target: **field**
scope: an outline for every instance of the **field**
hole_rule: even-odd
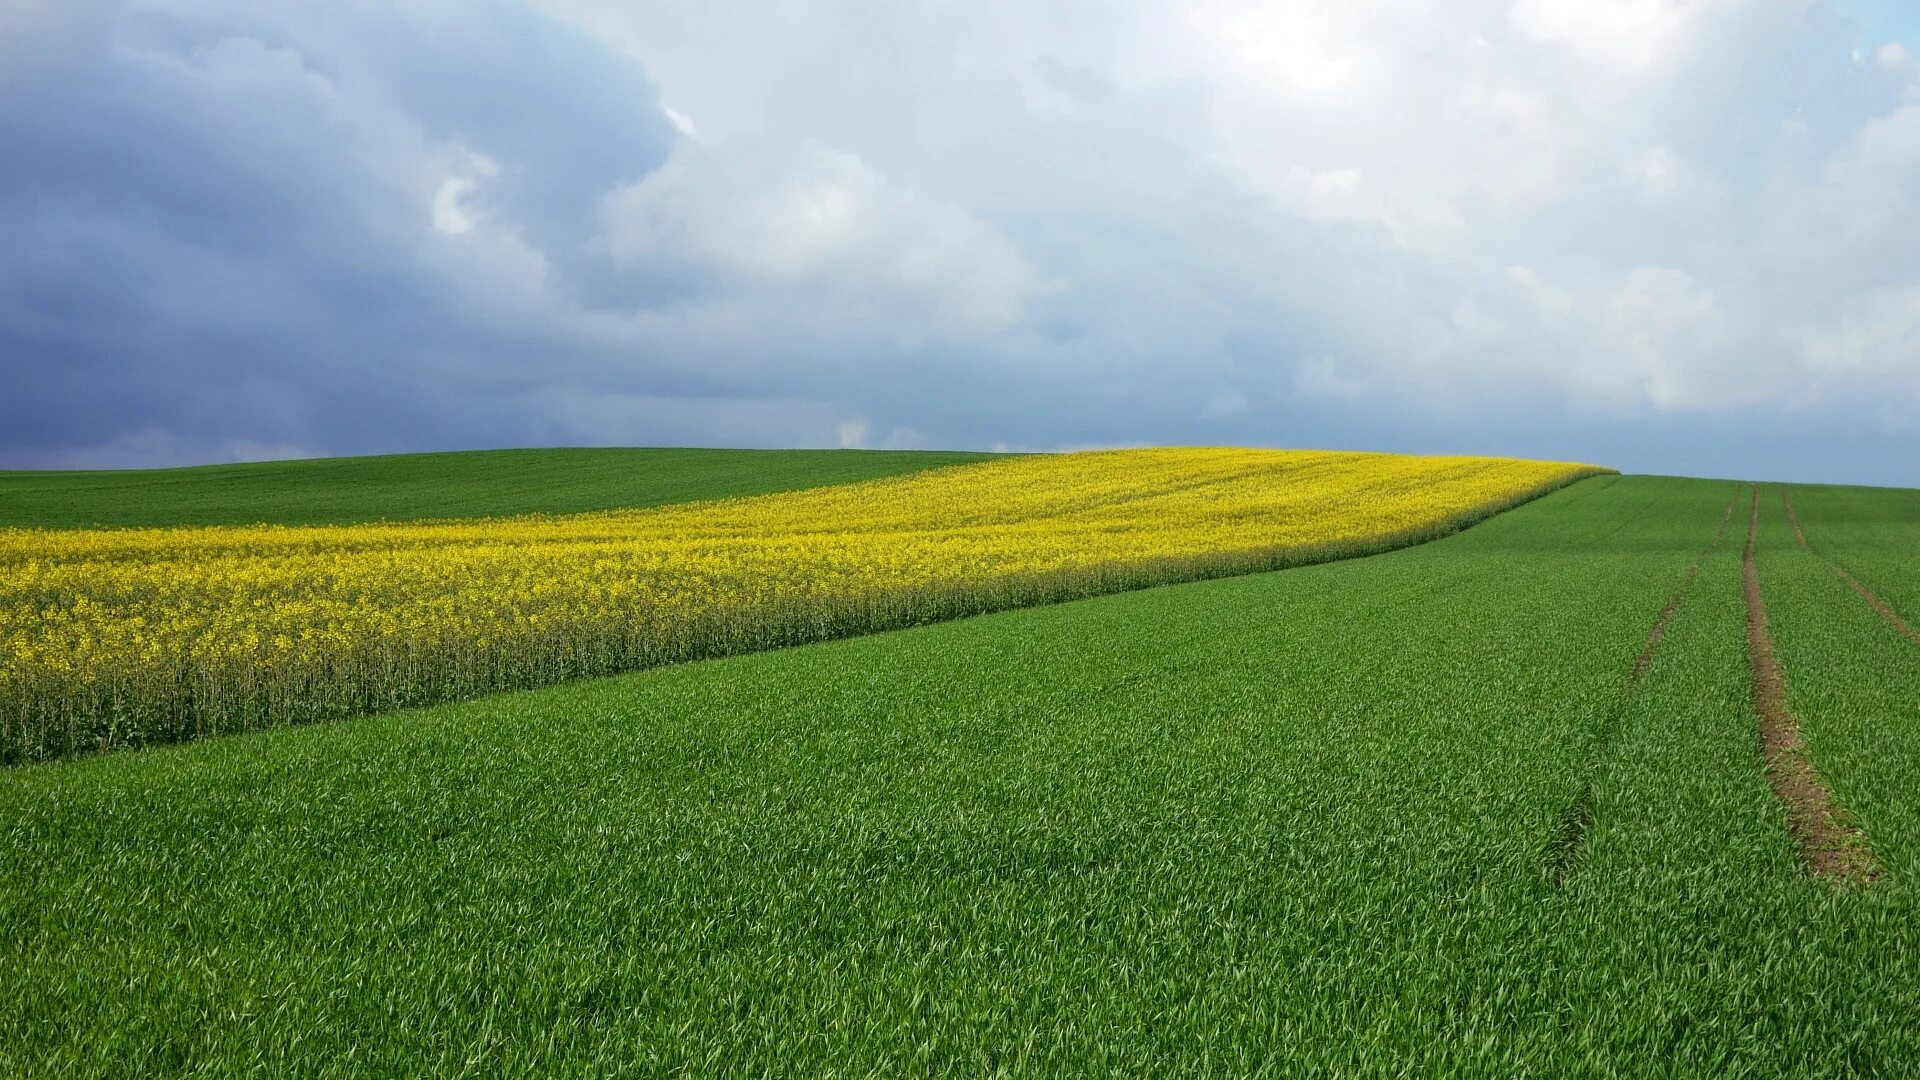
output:
[[[569,514],[755,495],[904,474],[938,466],[989,460],[997,455],[961,452],[662,449],[615,448],[482,451],[286,461],[159,470],[72,472],[0,471],[0,528],[159,527],[178,525],[317,525],[536,514]]]
[[[322,720],[1125,589],[1363,554],[1428,539],[1599,471],[1587,466],[1501,459],[1233,449],[1156,449],[1023,457],[765,496],[589,514],[347,526],[0,530],[0,763],[186,739],[301,721]]]
[[[695,1075],[1094,1074],[1899,1076],[1920,1061],[1920,716],[1920,647],[1890,618],[1920,614],[1919,493],[1601,476],[1441,540],[1368,558],[1142,591],[379,716],[0,772],[0,900],[10,932],[0,964],[0,1072],[21,1075]],[[1827,863],[1763,742],[1749,565],[1804,763],[1860,861]]]

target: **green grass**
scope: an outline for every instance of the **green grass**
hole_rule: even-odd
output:
[[[1904,1075],[1920,1060],[1920,926],[1905,833],[1881,826],[1914,811],[1920,786],[1843,748],[1911,728],[1913,717],[1863,697],[1847,731],[1819,698],[1833,650],[1878,621],[1844,588],[1815,595],[1769,517],[1762,566],[1788,676],[1824,772],[1860,810],[1891,871],[1874,887],[1836,891],[1802,872],[1759,764],[1748,690],[1738,563],[1744,518],[1701,569],[1636,697],[1621,689],[1656,617],[1718,527],[1733,484],[1644,478],[1590,479],[1445,540],[1372,558],[1108,597],[409,712],[0,772],[0,1073],[23,1075],[1106,1075]],[[1591,779],[1591,824],[1562,882],[1552,867],[1568,807]],[[1901,677],[1891,652],[1844,674],[1874,684]]]
[[[1914,544],[1915,531],[1920,525],[1920,490],[1800,485],[1788,487],[1806,538],[1817,553],[1836,561],[1902,613],[1910,625],[1920,624],[1920,548]],[[1768,510],[1781,510],[1777,492]]]
[[[1774,632],[1788,673],[1790,695],[1818,764],[1829,774],[1837,799],[1865,829],[1889,875],[1898,880],[1920,883],[1920,647],[1883,620],[1820,559],[1801,552],[1786,524],[1777,489],[1761,504],[1770,528],[1762,532],[1761,570],[1780,624]],[[1789,489],[1803,530],[1817,555],[1837,562],[1895,609],[1910,626],[1920,622],[1920,491],[1793,487]]]
[[[481,451],[285,461],[138,471],[0,471],[0,527],[165,526],[184,524],[330,524],[528,514],[562,514],[761,494],[870,479],[991,458],[991,454],[936,451],[647,449],[642,448]]]

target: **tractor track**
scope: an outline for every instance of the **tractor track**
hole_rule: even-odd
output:
[[[1817,877],[1839,884],[1867,883],[1878,877],[1880,871],[1863,832],[1846,820],[1807,752],[1798,717],[1791,711],[1784,674],[1770,634],[1756,559],[1759,515],[1759,490],[1753,487],[1748,538],[1742,563],[1744,591],[1748,617],[1748,646],[1754,704],[1759,720],[1760,749],[1765,774],[1786,814],[1789,829],[1809,870]]]
[[[1783,489],[1782,496],[1786,514],[1800,547],[1825,565],[1868,604],[1881,618],[1916,645],[1920,645],[1920,631],[1908,623],[1883,599],[1854,577],[1842,566],[1811,548],[1799,524],[1789,493]]]
[[[1638,692],[1672,619],[1679,609],[1705,561],[1723,542],[1739,499],[1738,492],[1726,507],[1720,526],[1712,540],[1688,568],[1679,587],[1656,618],[1643,647],[1630,669],[1622,691],[1595,734],[1588,756],[1586,775],[1579,791],[1562,815],[1560,827],[1548,853],[1548,860],[1556,884],[1563,886],[1574,867],[1591,823],[1595,774],[1605,760],[1623,716]]]

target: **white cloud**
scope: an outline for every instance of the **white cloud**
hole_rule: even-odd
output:
[[[1785,0],[1514,0],[1469,5],[1421,0],[1391,6],[1213,0],[1196,5],[975,5],[960,19],[916,10],[863,25],[835,3],[784,8],[779,37],[805,46],[741,39],[753,5],[729,4],[705,22],[585,0],[556,0],[655,63],[671,96],[738,129],[824,133],[879,173],[938,186],[940,202],[1026,222],[1047,244],[1010,229],[1036,270],[1062,288],[1029,292],[1030,324],[1069,325],[1108,344],[1087,346],[1111,370],[1131,356],[1138,368],[1225,372],[1218,343],[1252,337],[1292,399],[1373,403],[1416,412],[1525,399],[1616,416],[1708,412],[1793,401],[1794,356],[1779,328],[1843,301],[1851,284],[1881,272],[1859,260],[1851,277],[1805,271],[1807,252],[1857,234],[1870,244],[1899,237],[1913,188],[1896,87],[1845,104],[1804,90],[1851,77],[1846,27],[1819,27]],[[874,71],[855,76],[816,60],[821,43],[842,38],[844,48],[887,55],[888,95],[873,96]],[[760,227],[759,258],[815,249]],[[1220,420],[1225,391],[1199,402],[1202,420]],[[1064,320],[1055,307],[1070,301],[1104,313]],[[1241,398],[1247,416],[1271,405]],[[1056,363],[1089,363],[1067,348]],[[1857,110],[1878,101],[1878,121]],[[795,260],[819,273],[827,260]]]
[[[779,285],[817,287],[853,307],[908,305],[942,329],[962,333],[996,333],[1019,323],[1041,286],[1035,271],[1005,237],[961,209],[898,186],[856,155],[810,142],[788,149],[763,141],[736,140],[716,147],[682,143],[660,170],[607,196],[602,211],[606,249],[620,264],[708,267]]]
[[[485,155],[468,152],[460,155],[462,168],[459,174],[446,176],[435,190],[431,205],[433,227],[437,232],[447,235],[462,235],[472,232],[475,226],[474,212],[467,201],[482,180],[499,175],[499,164]]]
[[[1188,18],[1201,47],[1212,53],[1239,78],[1273,89],[1309,96],[1332,96],[1348,90],[1370,75],[1369,67],[1376,62],[1357,7],[1286,0],[1205,0],[1192,6]]]
[[[698,128],[694,121],[687,115],[672,107],[662,103],[660,107],[662,112],[682,135],[691,138],[699,138]]]
[[[859,449],[867,447],[870,430],[870,426],[865,420],[848,420],[838,424],[836,429],[840,447],[844,449]]]
[[[1596,346],[1607,354],[1588,370],[1589,379],[1608,389],[1623,387],[1660,409],[1711,408],[1730,403],[1716,398],[1733,390],[1724,380],[1731,372],[1714,364],[1729,339],[1729,326],[1720,297],[1685,272],[1669,268],[1637,268],[1624,275],[1597,305]]]
[[[1659,145],[1649,148],[1631,160],[1624,178],[1629,189],[1648,203],[1662,205],[1681,200],[1701,189],[1704,183],[1670,146]]]
[[[1518,310],[1534,321],[1530,347],[1550,350],[1550,358],[1521,357],[1517,374],[1551,369],[1576,400],[1608,410],[1716,410],[1752,400],[1761,383],[1736,363],[1728,348],[1735,331],[1723,298],[1682,270],[1665,267],[1637,267],[1623,272],[1568,282],[1553,281],[1531,267],[1512,267],[1506,273],[1523,305]]]
[[[1800,330],[1801,353],[1814,372],[1822,377],[1899,376],[1910,386],[1920,387],[1920,285],[1878,290],[1848,305],[1836,318]]]
[[[1363,189],[1363,174],[1358,169],[1337,169],[1315,170],[1298,164],[1290,166],[1279,178],[1273,190],[1274,204],[1283,211],[1315,221],[1354,220],[1379,220],[1382,211]]]
[[[1901,42],[1890,42],[1881,46],[1877,51],[1876,56],[1882,67],[1890,71],[1902,69],[1908,64],[1910,57],[1907,50]]]
[[[473,180],[457,177],[447,177],[437,189],[432,200],[432,218],[435,229],[440,233],[452,235],[463,234],[472,231],[473,223],[461,201],[474,186]]]
[[[1782,214],[1775,239],[1787,256],[1876,246],[1892,238],[1899,225],[1912,222],[1920,207],[1920,103],[1912,103],[1867,121],[1851,136],[1822,168],[1817,185],[1794,193]]]
[[[1746,5],[1740,0],[1516,0],[1509,13],[1513,24],[1522,34],[1536,41],[1561,46],[1588,61],[1636,72],[1667,63],[1694,42],[1705,24],[1718,15],[1734,12]]]

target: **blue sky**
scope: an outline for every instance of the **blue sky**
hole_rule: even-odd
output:
[[[1877,47],[1889,42],[1904,42],[1910,50],[1920,49],[1920,7],[1909,0],[1852,0],[1842,5],[1841,10],[1861,24],[1864,44]]]
[[[678,445],[1064,448],[1165,442],[1514,454],[1601,462],[1633,471],[1920,485],[1920,13],[1904,3],[1827,0],[1415,0],[1338,6],[1312,0],[943,4],[734,0],[352,0],[264,5],[235,0],[0,0],[0,467],[100,467],[511,445]]]

